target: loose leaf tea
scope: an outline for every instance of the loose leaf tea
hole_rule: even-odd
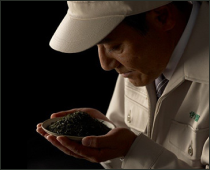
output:
[[[109,130],[110,132],[110,128],[109,128],[101,122],[96,119],[91,117],[88,113],[80,111],[77,111],[73,113],[61,118],[57,121],[52,123],[46,128],[50,131],[61,135],[75,136],[79,136],[80,137],[93,135],[97,136],[106,134]]]

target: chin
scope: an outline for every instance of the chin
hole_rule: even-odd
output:
[[[140,80],[129,79],[130,83],[134,84],[133,85],[138,87],[147,85],[148,84],[150,83],[140,81]]]

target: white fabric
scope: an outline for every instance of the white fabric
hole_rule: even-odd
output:
[[[200,4],[198,2],[194,1],[192,1],[193,6],[191,14],[189,20],[183,33],[176,47],[175,48],[173,53],[166,68],[163,73],[165,77],[169,80],[170,80],[179,61],[184,51],[187,44],[193,28],[195,23],[200,6]]]

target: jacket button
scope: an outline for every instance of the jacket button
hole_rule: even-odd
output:
[[[127,116],[127,122],[130,123],[131,123],[131,110],[130,110]]]
[[[193,149],[191,145],[190,145],[188,149],[188,153],[191,157],[193,154]]]

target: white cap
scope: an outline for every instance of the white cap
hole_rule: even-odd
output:
[[[74,53],[83,51],[95,45],[108,35],[123,19],[127,16],[133,15],[149,11],[167,4],[172,1],[67,1],[68,6],[68,10],[66,15],[60,24],[53,36],[50,42],[50,46],[55,50],[66,53]]]

